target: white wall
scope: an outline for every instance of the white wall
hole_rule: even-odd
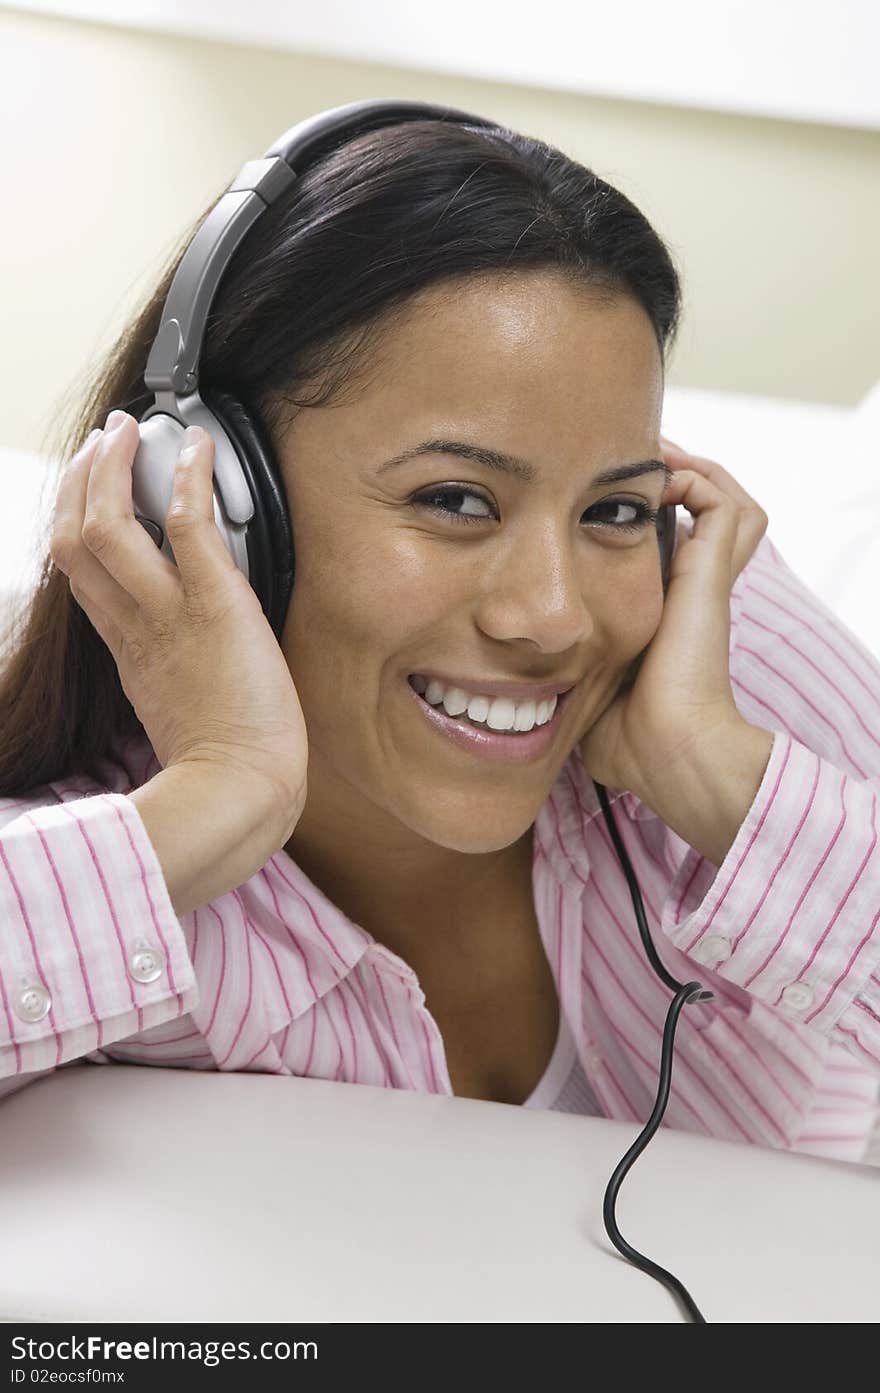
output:
[[[408,68],[551,89],[700,109],[880,129],[880,89],[875,72],[880,36],[880,9],[873,0],[728,0],[632,0],[618,7],[565,0],[506,0],[445,0],[440,8],[406,0],[326,0],[319,6],[266,0],[114,0],[21,0],[10,8],[93,20],[157,32],[206,37],[297,52],[399,65]]]
[[[684,323],[668,376],[671,385],[855,406],[880,376],[880,279],[876,272],[876,230],[880,222],[880,136],[878,132],[707,112],[397,67],[58,18],[0,8],[0,136],[6,215],[0,222],[1,332],[0,444],[41,454],[55,448],[47,436],[75,401],[86,376],[148,290],[190,221],[231,181],[238,169],[297,121],[325,107],[384,96],[444,102],[484,114],[551,141],[614,183],[641,207],[670,247],[684,278]],[[663,69],[678,42],[674,27],[653,65]]]

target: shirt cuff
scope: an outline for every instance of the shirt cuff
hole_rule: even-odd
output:
[[[0,1077],[49,1068],[182,1015],[198,1004],[199,994],[183,928],[175,913],[156,853],[134,803],[122,794],[105,793],[25,811],[0,832],[0,921],[3,925],[3,946],[0,955]]]
[[[877,1053],[867,1052],[880,1069],[880,981],[880,848],[877,811],[878,781],[851,777],[783,732],[775,731],[770,758],[756,796],[722,865],[717,868],[671,833],[685,853],[662,907],[661,929],[677,949],[786,1015],[829,1035],[854,1004],[866,1026],[874,1023]],[[843,1033],[851,1036],[851,1016]]]

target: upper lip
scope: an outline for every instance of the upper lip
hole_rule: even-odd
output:
[[[442,674],[436,671],[421,669],[410,675],[419,675],[429,681],[433,678],[447,686],[459,687],[469,693],[508,697],[512,699],[541,701],[566,692],[573,687],[578,679],[570,679],[541,684],[533,684],[504,679],[474,678]]]

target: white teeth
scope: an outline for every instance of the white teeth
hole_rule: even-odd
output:
[[[458,716],[468,710],[468,706],[471,699],[462,689],[451,687],[445,690],[443,698],[443,704],[448,714],[452,716]]]
[[[481,722],[485,722],[490,708],[490,700],[482,696],[474,696],[469,699],[467,709],[468,718]]]
[[[558,700],[556,696],[540,702],[529,700],[516,702],[509,698],[472,695],[454,686],[446,687],[437,679],[428,679],[415,674],[410,681],[416,691],[432,706],[442,705],[447,714],[454,717],[467,714],[468,719],[500,732],[506,731],[525,732],[536,726],[545,725],[553,716]]]
[[[485,720],[488,726],[492,729],[500,731],[505,731],[513,729],[515,722],[515,706],[512,700],[498,696],[492,702]]]
[[[513,730],[521,732],[531,729],[536,723],[536,702],[529,700],[517,705]]]

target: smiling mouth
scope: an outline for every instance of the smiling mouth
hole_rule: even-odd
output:
[[[534,734],[552,723],[560,705],[569,694],[568,690],[551,699],[553,704],[532,701],[531,705],[536,709],[544,706],[544,720],[534,721],[524,730],[517,730],[508,725],[502,726],[490,725],[487,720],[491,706],[497,701],[503,701],[507,703],[502,709],[505,720],[526,704],[523,700],[515,704],[512,699],[494,698],[489,702],[485,697],[471,697],[464,711],[451,713],[441,700],[430,702],[425,694],[429,684],[419,674],[409,674],[408,683],[426,706],[446,719],[489,735],[521,739]]]

